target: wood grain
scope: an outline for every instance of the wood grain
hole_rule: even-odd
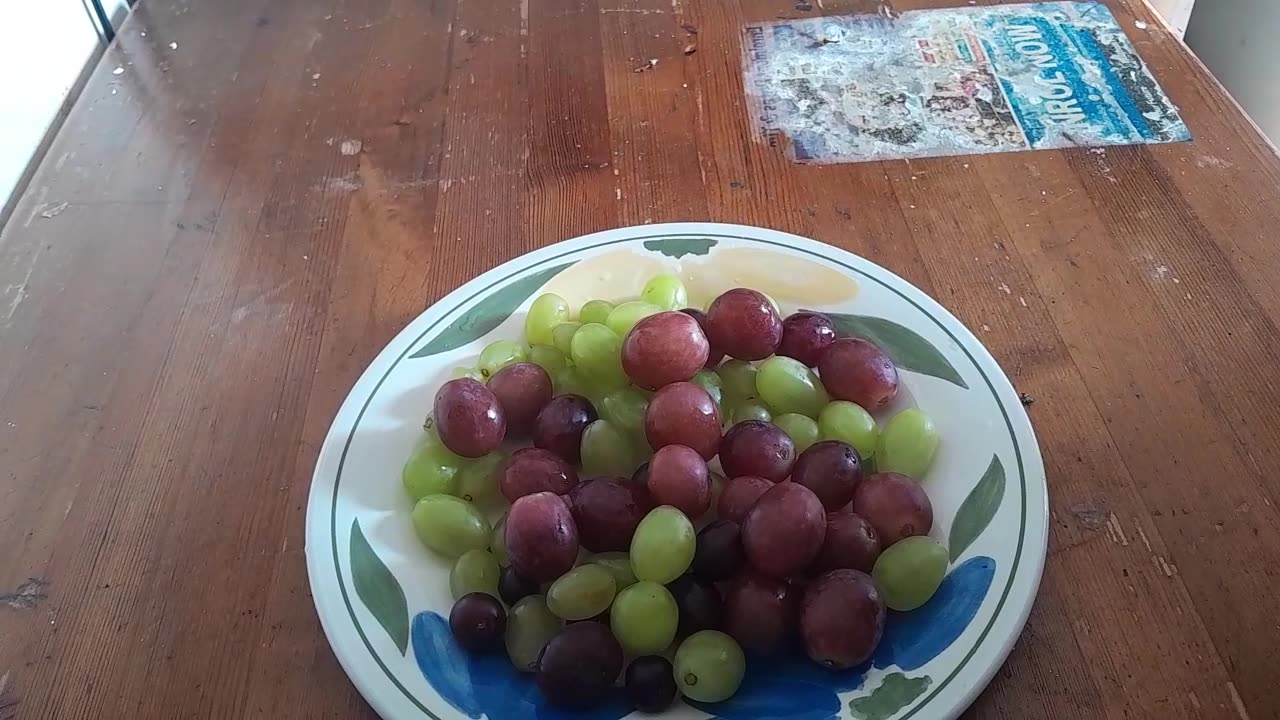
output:
[[[723,0],[439,0],[154,2],[140,3],[100,63],[0,239],[0,594],[38,587],[30,602],[0,609],[0,718],[197,717],[372,717],[330,652],[312,608],[303,555],[303,520],[311,470],[328,425],[351,384],[384,343],[428,304],[492,265],[564,238],[624,224],[706,219],[768,226],[813,237],[870,257],[936,297],[981,336],[1031,405],[1048,472],[1053,523],[1042,591],[1019,645],[968,715],[986,718],[1278,718],[1274,658],[1280,639],[1274,588],[1280,568],[1280,414],[1280,160],[1226,93],[1141,2],[1108,3],[1196,135],[1180,145],[822,166],[797,165],[755,135],[744,96],[740,36],[744,23],[786,17],[939,7],[951,2]]]

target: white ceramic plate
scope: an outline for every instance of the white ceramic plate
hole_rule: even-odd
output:
[[[312,592],[326,635],[346,672],[372,706],[387,720],[568,717],[613,720],[629,714],[621,701],[586,713],[563,713],[543,704],[528,675],[517,674],[502,654],[473,658],[455,648],[447,631],[449,564],[425,549],[414,535],[399,470],[417,440],[436,389],[457,365],[471,365],[483,346],[494,339],[519,337],[527,304],[540,292],[557,291],[576,307],[589,298],[621,300],[637,296],[645,280],[660,270],[682,275],[694,304],[701,306],[724,289],[744,285],[769,293],[787,313],[802,307],[839,314],[843,328],[872,338],[888,351],[902,369],[904,393],[878,418],[882,421],[904,406],[917,405],[935,420],[944,440],[924,483],[936,512],[933,534],[952,550],[952,568],[934,600],[912,613],[890,613],[884,640],[868,667],[834,674],[800,658],[749,664],[747,680],[735,698],[715,706],[693,707],[677,703],[667,714],[679,718],[721,717],[730,720],[861,718],[875,720],[954,718],[973,701],[1005,659],[1025,623],[1039,584],[1047,543],[1047,494],[1041,455],[1020,399],[992,357],[962,324],[924,293],[878,265],[828,245],[776,231],[721,224],[670,224],[618,229],[574,239],[519,257],[470,281],[428,309],[391,341],[359,379],[336,416],[319,456],[308,506],[306,548]]]

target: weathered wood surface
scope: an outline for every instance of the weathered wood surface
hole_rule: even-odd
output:
[[[121,29],[0,239],[0,593],[0,718],[369,717],[326,644],[309,598],[302,539],[305,501],[319,442],[348,388],[385,342],[426,306],[471,276],[526,251],[577,234],[628,224],[705,218],[779,228],[839,245],[889,267],[938,298],[979,334],[1034,405],[1029,409],[1046,456],[1053,514],[1048,563],[1039,600],[1012,657],[969,712],[977,718],[1278,718],[1280,487],[1280,162],[1224,92],[1138,1],[1109,3],[1197,136],[1181,145],[813,167],[796,165],[754,137],[745,114],[738,33],[746,20],[877,10],[872,2],[825,0],[806,13],[788,0],[229,0],[202,2],[147,0]],[[897,2],[899,11],[946,3]]]

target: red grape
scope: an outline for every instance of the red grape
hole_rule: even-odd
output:
[[[781,342],[777,350],[777,354],[793,358],[811,367],[817,367],[824,350],[837,339],[834,324],[828,316],[820,313],[805,311],[790,315],[783,322],[783,333]]]
[[[519,362],[502,368],[489,378],[487,386],[500,402],[506,415],[508,432],[518,435],[525,435],[532,430],[534,421],[541,410],[552,398],[553,390],[551,378],[543,368],[531,362]]]
[[[802,636],[807,654],[816,662],[831,669],[848,669],[864,663],[871,657],[882,636],[886,617],[885,604],[870,576],[857,570],[841,569],[832,571],[820,577],[810,584],[803,597],[800,622]]]
[[[741,576],[730,585],[724,602],[724,630],[736,640],[745,649],[766,653],[780,649],[795,633],[797,624],[798,604],[796,594],[785,581],[752,573],[748,573]]]
[[[506,417],[498,398],[483,384],[471,378],[459,378],[447,382],[436,392],[433,408],[433,415],[441,440],[449,450],[461,456],[474,458],[483,456],[498,448],[506,432]]]
[[[870,573],[882,549],[878,535],[873,526],[864,518],[850,512],[828,514],[823,546],[814,564],[815,570],[822,572],[838,569],[851,569]]]
[[[933,512],[931,502],[920,484],[905,475],[889,472],[867,476],[860,484],[853,500],[854,511],[865,519],[874,527],[882,546],[886,548],[906,537],[929,534],[933,524]]]
[[[580,460],[581,438],[587,426],[599,418],[596,409],[588,399],[579,395],[567,394],[555,397],[543,407],[534,421],[533,443],[536,447],[548,450],[570,463],[577,464]]]
[[[637,525],[647,512],[647,508],[636,499],[634,490],[627,481],[620,478],[595,478],[576,485],[570,492],[571,512],[577,526],[581,545],[592,552],[624,551],[628,550]]]
[[[858,338],[842,338],[831,344],[822,354],[818,367],[822,383],[833,398],[854,402],[869,411],[884,407],[897,395],[899,384],[898,372],[892,360],[877,346],[866,340]]]
[[[774,483],[767,479],[756,476],[747,475],[733,478],[727,480],[721,493],[717,510],[719,518],[736,523],[740,525],[761,495],[773,487]]]
[[[536,683],[551,705],[572,708],[586,708],[600,702],[608,695],[623,668],[624,656],[621,646],[605,625],[595,622],[582,622],[566,625],[544,647],[538,659]]]
[[[732,357],[744,360],[760,360],[772,355],[779,346],[783,332],[782,321],[769,299],[757,291],[743,288],[737,288],[726,291],[714,300],[707,311],[707,330],[712,346]]]
[[[709,354],[709,344],[696,319],[684,313],[669,311],[642,318],[627,334],[622,344],[621,357],[623,367],[628,377],[637,385],[650,390],[656,390],[671,383],[689,381],[705,364]]]
[[[735,576],[745,564],[745,557],[741,542],[740,528],[738,523],[721,519],[713,521],[698,532],[694,559],[691,567],[694,574],[701,579],[709,581],[721,581]]]
[[[792,481],[810,488],[819,498],[828,512],[835,512],[851,501],[862,478],[861,458],[852,446],[838,440],[828,440],[816,443],[800,454],[794,466],[791,476]]]
[[[449,626],[457,643],[469,651],[480,652],[502,647],[507,618],[506,613],[500,601],[487,593],[474,592],[462,595],[452,607],[449,618]]]
[[[734,478],[747,475],[759,476],[776,483],[782,481],[791,473],[796,457],[795,444],[784,431],[771,423],[758,420],[748,420],[735,424],[725,435],[720,445],[721,463],[727,477]]]
[[[705,335],[707,330],[707,315],[700,310],[692,308],[686,308],[679,311],[694,318]],[[705,364],[705,368],[714,368],[718,366],[725,355],[713,346],[709,346],[709,354]]]
[[[578,481],[578,474],[573,466],[551,451],[538,448],[523,448],[512,453],[500,469],[498,479],[499,487],[504,497],[510,502],[514,502],[521,497],[539,492],[552,492],[558,495],[566,494]]]
[[[707,464],[703,457],[691,448],[681,445],[668,445],[659,449],[650,461],[646,482],[649,496],[655,504],[675,506],[691,520],[695,520],[706,512],[710,505],[711,488]]]
[[[550,582],[571,569],[576,562],[579,550],[578,532],[570,510],[559,496],[550,492],[540,492],[517,499],[512,505],[506,517],[504,538],[511,567],[533,582]]]
[[[826,514],[821,502],[811,490],[792,481],[776,485],[759,498],[747,515],[742,526],[742,541],[748,560],[755,569],[764,574],[784,578],[803,571],[815,558],[821,549],[826,530]]]
[[[718,406],[707,391],[698,385],[686,382],[677,382],[663,387],[651,399],[645,414],[645,433],[650,446],[656,450],[675,444],[691,447],[707,461],[717,454],[721,438],[721,422]]]
[[[682,638],[703,630],[717,630],[721,627],[722,600],[719,592],[713,584],[690,575],[685,575],[678,578],[667,586],[676,602],[678,610],[678,620],[677,637]]]

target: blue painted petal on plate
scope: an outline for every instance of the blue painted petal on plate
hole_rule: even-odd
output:
[[[601,706],[582,711],[564,710],[547,705],[533,680],[533,675],[516,671],[504,652],[473,654],[465,651],[454,642],[447,620],[434,612],[423,612],[414,617],[411,628],[411,641],[416,661],[427,682],[452,706],[469,717],[477,720],[483,716],[493,720],[535,717],[539,720],[617,720],[626,716],[632,709],[619,691]]]
[[[947,649],[963,632],[974,618],[991,585],[997,565],[993,558],[982,556],[972,558],[955,567],[945,579],[936,594],[922,607],[907,613],[889,612],[884,636],[872,659],[876,668],[886,668],[896,665],[903,670],[912,671],[924,665]]]
[[[730,700],[720,703],[688,703],[723,720],[828,720],[839,715],[842,703],[836,693],[855,689],[861,686],[868,666],[842,671],[829,671],[797,653],[794,657],[748,657],[746,674],[740,689]]]

